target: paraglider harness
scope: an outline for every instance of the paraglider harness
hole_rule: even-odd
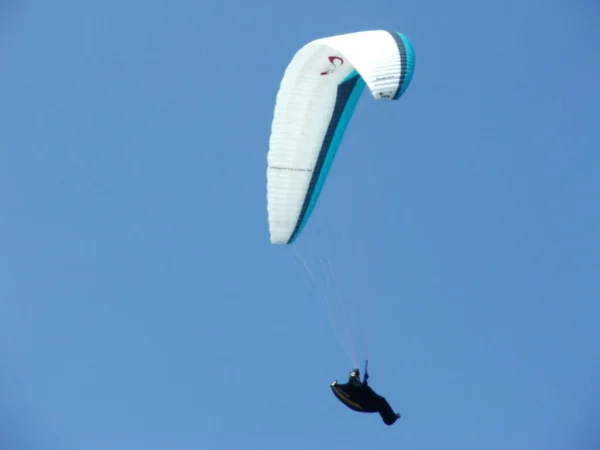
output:
[[[368,372],[368,359],[365,363],[365,371],[362,383],[360,380],[360,373],[358,369],[354,369],[350,375],[350,379],[347,383],[339,384],[335,380],[331,385],[332,391],[339,401],[352,410],[364,413],[379,413],[383,421],[387,425],[392,425],[401,415],[394,412],[386,399],[372,390],[367,381],[369,377]]]

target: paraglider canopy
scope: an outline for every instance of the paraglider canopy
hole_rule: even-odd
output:
[[[267,176],[267,206],[271,244],[292,244],[301,233],[313,211],[338,148],[362,92],[366,85],[375,100],[398,100],[408,88],[413,74],[415,59],[412,46],[405,36],[395,31],[373,30],[340,35],[316,40],[307,44],[296,53],[285,72],[277,95],[269,146]]]

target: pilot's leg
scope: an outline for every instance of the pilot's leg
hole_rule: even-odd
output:
[[[395,413],[385,398],[381,397],[378,410],[381,417],[383,421],[386,425],[392,425],[400,418],[400,414]]]

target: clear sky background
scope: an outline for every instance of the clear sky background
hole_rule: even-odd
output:
[[[420,0],[202,1],[12,1],[2,12],[0,43],[0,438],[1,449],[88,450],[202,450],[389,449],[434,450],[584,450],[598,448],[597,420],[600,416],[600,306],[600,176],[600,4],[591,0],[424,1]],[[294,248],[270,245],[266,216],[266,156],[275,96],[284,70],[296,50],[315,38],[368,29],[399,30],[410,38],[416,50],[416,69],[411,86],[400,102],[376,102],[364,93],[310,224]],[[316,295],[324,292],[335,302],[334,281],[347,308],[361,318],[360,329],[368,332],[371,383],[403,416],[397,424],[387,428],[378,417],[351,412],[334,398],[328,386],[333,379],[345,379],[353,364],[339,344]],[[309,283],[299,261],[305,261],[323,285]]]

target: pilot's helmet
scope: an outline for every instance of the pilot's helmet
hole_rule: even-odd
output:
[[[358,381],[360,381],[360,372],[358,368],[354,368],[350,373],[350,378],[354,379]]]

